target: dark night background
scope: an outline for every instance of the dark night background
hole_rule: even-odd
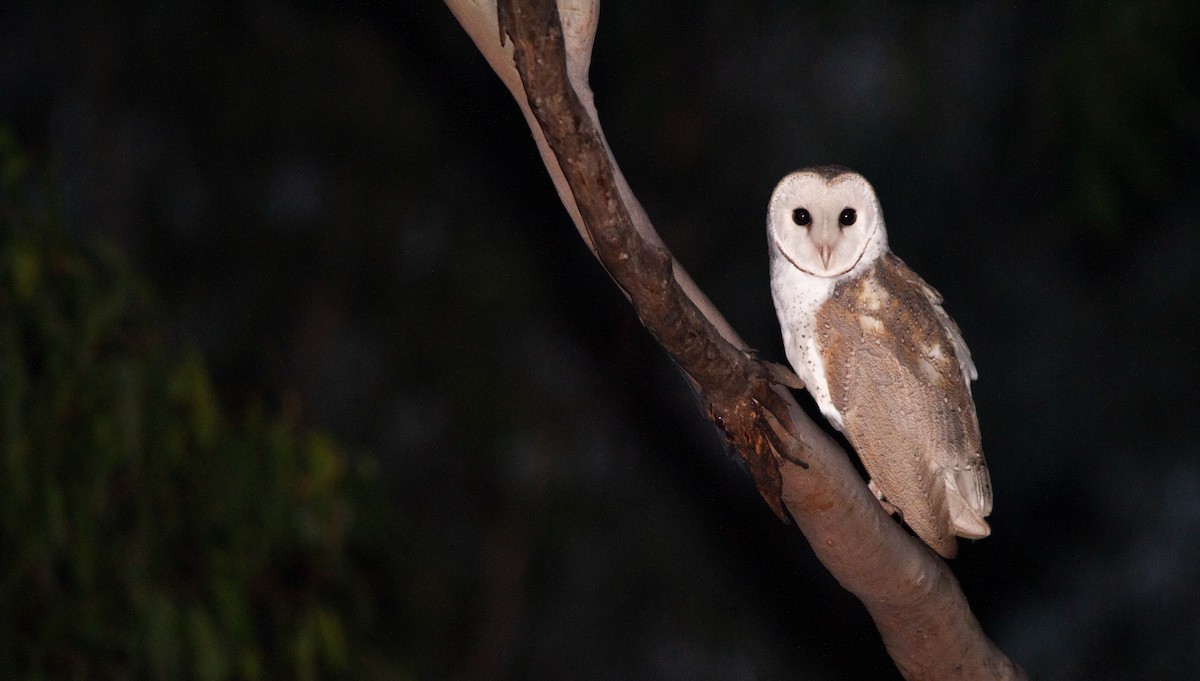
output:
[[[373,632],[400,679],[827,679],[898,678],[863,608],[828,576],[796,531],[777,522],[699,411],[685,384],[580,241],[552,189],[518,109],[442,3],[429,2],[17,3],[0,12],[0,121],[28,154],[53,166],[71,239],[115,244],[155,290],[170,342],[199,348],[224,405],[260,400],[378,462],[389,514],[404,530],[386,543],[405,567],[373,605],[405,626]],[[1200,407],[1196,395],[1200,333],[1200,3],[941,3],[637,2],[605,1],[591,74],[602,122],[621,167],[668,245],[741,334],[767,358],[784,359],[767,282],[764,210],[775,181],[798,166],[834,162],[858,169],[877,187],[895,252],[944,294],[981,371],[974,389],[995,489],[992,537],[963,547],[953,566],[986,632],[1036,679],[1191,678],[1200,664]]]

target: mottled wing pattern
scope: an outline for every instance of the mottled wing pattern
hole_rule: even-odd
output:
[[[843,418],[846,434],[884,497],[900,511],[905,522],[940,555],[951,557],[956,551],[955,535],[980,539],[991,531],[983,519],[991,510],[991,487],[980,444],[979,427],[968,384],[975,372],[958,329],[940,306],[940,296],[897,258],[888,253],[860,275],[840,282],[818,312],[815,331],[825,362],[831,401]]]
[[[970,382],[978,378],[978,373],[964,339],[958,326],[944,310],[942,295],[922,279],[899,259],[893,255],[892,257],[898,265],[898,275],[915,285],[920,287],[949,336],[954,345],[961,370],[964,376],[966,387],[970,390]]]
[[[981,448],[978,420],[970,389],[970,382],[978,378],[978,373],[959,327],[942,307],[942,295],[895,256],[886,256],[888,271],[903,281],[920,288],[938,320],[942,334],[948,337],[954,349],[954,353],[963,378],[962,384],[966,397],[959,412],[965,439],[963,449],[948,451],[949,457],[942,462],[953,474],[957,489],[973,513],[978,516],[982,527],[972,528],[969,518],[960,519],[964,522],[956,528],[960,537],[981,538],[989,534],[990,530],[982,519],[991,513],[993,504],[990,477]],[[960,520],[953,512],[951,520]]]

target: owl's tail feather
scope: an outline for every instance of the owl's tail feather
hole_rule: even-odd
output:
[[[951,529],[958,536],[970,539],[981,539],[990,535],[990,526],[978,512],[959,492],[954,483],[950,482],[946,494],[949,509]],[[952,480],[954,476],[947,476]]]
[[[919,477],[923,481],[921,494],[918,501],[911,507],[906,515],[902,509],[901,514],[904,520],[922,540],[944,558],[954,558],[957,552],[957,545],[952,523],[951,507],[948,497],[954,492],[944,480],[936,468],[930,467],[927,474]]]

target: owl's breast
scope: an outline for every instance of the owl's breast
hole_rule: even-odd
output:
[[[786,265],[780,266],[783,258],[773,257],[771,274],[772,294],[782,333],[786,356],[794,371],[803,382],[824,416],[839,429],[843,429],[843,418],[831,400],[820,336],[816,327],[818,310],[828,301],[836,285],[833,279],[813,276]]]

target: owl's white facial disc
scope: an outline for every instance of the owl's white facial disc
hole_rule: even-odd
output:
[[[768,231],[774,246],[782,257],[801,272],[820,277],[834,277],[847,273],[860,264],[868,264],[886,249],[886,232],[881,210],[872,187],[863,177],[847,169],[832,167],[818,167],[795,172],[785,177],[774,190],[769,206]]]

